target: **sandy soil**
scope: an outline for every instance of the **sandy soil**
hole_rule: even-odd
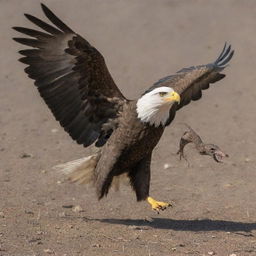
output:
[[[255,124],[256,97],[255,76],[256,54],[255,50],[256,6],[255,0],[190,0],[163,0],[159,1],[147,0],[71,1],[65,0],[43,1],[75,30],[86,38],[103,53],[114,79],[128,98],[135,98],[155,81],[186,66],[209,63],[217,57],[225,41],[231,42],[236,52],[230,66],[226,70],[227,77],[209,90],[205,91],[202,99],[181,110],[172,124],[166,131],[154,154],[152,168],[151,194],[158,199],[174,202],[174,207],[158,215],[145,203],[137,203],[130,187],[122,186],[120,192],[111,192],[107,198],[98,203],[93,189],[67,183],[60,174],[50,170],[53,165],[88,155],[91,151],[75,144],[59,126],[39,96],[32,83],[23,72],[24,65],[17,62],[19,46],[10,39],[18,34],[11,30],[12,26],[29,24],[22,14],[26,12],[43,17],[38,0],[0,0],[0,45],[0,181],[0,256],[64,255],[69,256],[83,255],[94,256],[130,256],[205,255],[236,256],[256,255],[256,188],[255,151],[256,147]],[[208,157],[199,156],[191,146],[185,150],[191,167],[175,155],[180,137],[184,131],[181,121],[188,123],[207,141],[218,145],[231,156],[225,164],[218,164]],[[80,211],[74,211],[74,206],[81,206]],[[166,163],[171,166],[167,169],[163,169]]]

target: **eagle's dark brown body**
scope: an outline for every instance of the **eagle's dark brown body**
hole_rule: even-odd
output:
[[[142,122],[138,119],[136,111],[136,101],[128,101],[124,106],[123,112],[124,114],[119,117],[119,125],[102,149],[100,158],[96,168],[97,177],[96,184],[98,196],[101,197],[108,192],[109,187],[114,176],[127,173],[131,180],[131,184],[135,190],[138,200],[144,199],[148,196],[149,190],[150,169],[151,155],[154,148],[157,144],[163,134],[164,128],[163,126],[155,127]]]

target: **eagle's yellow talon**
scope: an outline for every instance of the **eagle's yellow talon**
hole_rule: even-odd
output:
[[[166,209],[168,207],[173,206],[169,203],[158,201],[157,201],[151,197],[148,197],[147,200],[151,206],[153,208],[151,209],[157,211],[158,215],[159,213],[159,211],[162,210],[162,211]]]

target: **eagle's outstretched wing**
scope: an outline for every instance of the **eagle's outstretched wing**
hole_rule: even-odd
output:
[[[152,90],[153,88],[165,86],[173,88],[176,92],[180,94],[181,101],[179,105],[175,102],[170,111],[170,116],[166,124],[169,125],[173,119],[177,110],[190,103],[191,100],[195,101],[201,98],[202,94],[202,90],[208,89],[210,84],[218,81],[224,78],[226,76],[220,73],[227,65],[234,53],[230,45],[228,47],[225,42],[225,45],[220,55],[215,62],[206,65],[194,66],[187,68],[182,69],[175,74],[161,79],[152,86],[149,90]]]
[[[39,31],[22,27],[14,27],[15,30],[33,38],[14,38],[14,40],[20,43],[35,48],[22,50],[20,52],[23,56],[20,61],[29,65],[25,70],[29,77],[35,80],[35,84],[44,100],[51,110],[55,117],[74,140],[83,145],[88,146],[97,140],[96,146],[102,146],[114,130],[116,125],[115,120],[122,105],[126,100],[115,84],[108,70],[102,55],[82,37],[74,32],[49,10],[46,6],[42,4],[42,8],[44,13],[47,17],[55,26],[48,24],[32,15],[24,14],[30,21],[40,27],[44,32]]]

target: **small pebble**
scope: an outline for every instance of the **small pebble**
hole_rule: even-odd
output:
[[[41,238],[33,238],[27,242],[31,243],[36,243],[40,242]]]
[[[25,210],[25,214],[32,215],[34,215],[34,212],[29,210]]]
[[[44,249],[44,252],[48,254],[54,254],[54,251],[50,249]]]
[[[58,131],[58,129],[54,129],[56,128],[52,129],[51,130],[52,133],[57,133]]]
[[[83,212],[84,211],[81,206],[77,205],[78,206],[74,206],[72,209],[72,211],[77,213],[78,212]]]
[[[92,247],[100,248],[102,246],[99,244],[93,244]]]
[[[20,158],[30,158],[34,155],[27,153],[22,153],[20,156]]]
[[[164,165],[164,169],[167,169],[171,167],[171,165],[167,163],[165,164]]]
[[[244,161],[246,162],[250,162],[251,160],[251,159],[247,157],[247,159],[246,157]]]
[[[63,208],[73,208],[75,206],[73,205],[69,204],[71,205],[62,205]]]
[[[144,221],[149,222],[150,223],[154,221],[153,218],[146,216],[148,217],[145,217]]]
[[[216,253],[212,251],[211,251],[207,253],[209,254],[207,255],[215,255]]]
[[[0,218],[5,218],[5,216],[3,212],[0,212]]]
[[[59,212],[59,217],[66,217],[66,213],[65,212],[61,212],[60,214]]]
[[[228,256],[238,256],[234,253],[233,253]]]

